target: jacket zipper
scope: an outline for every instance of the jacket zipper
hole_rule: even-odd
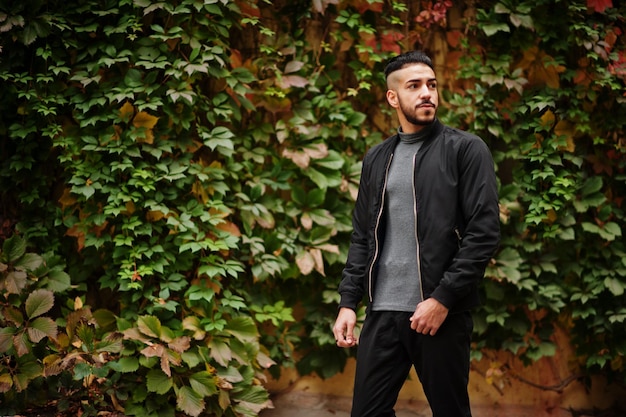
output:
[[[422,276],[420,254],[420,245],[418,233],[418,220],[417,201],[416,180],[415,182],[416,172],[416,165],[417,153],[413,157],[413,173],[412,177],[413,199],[414,228],[415,237],[416,245],[416,255],[418,274],[420,289],[420,301],[424,301],[423,279]]]
[[[379,254],[379,240],[378,233],[381,219],[384,208],[385,201],[385,197],[389,171],[394,154],[392,153],[389,158],[385,171],[384,183],[383,184],[381,204],[379,210],[377,217],[374,231],[375,249],[374,256],[370,265],[368,273],[368,292],[369,302],[372,303],[373,301],[373,294],[372,289],[373,285],[373,268]]]
[[[461,248],[462,238],[459,228],[455,226],[454,228],[454,232],[457,238],[457,245],[459,249]]]

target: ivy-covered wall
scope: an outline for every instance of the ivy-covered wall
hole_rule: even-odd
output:
[[[476,312],[474,355],[477,360],[503,351],[530,364],[559,350],[552,336],[556,327],[568,334],[577,354],[571,373],[582,380],[600,374],[616,384],[624,384],[626,256],[624,237],[626,82],[625,4],[617,0],[503,0],[497,1],[305,0],[176,0],[157,2],[146,0],[0,1],[0,389],[2,414],[53,403],[64,412],[93,415],[102,410],[141,416],[208,415],[255,416],[269,404],[263,378],[293,365],[300,373],[330,377],[343,369],[350,352],[336,349],[330,330],[338,300],[336,289],[347,250],[361,159],[367,149],[393,132],[396,124],[384,101],[383,65],[390,56],[412,48],[424,49],[436,58],[444,102],[440,117],[446,123],[480,135],[493,151],[499,177],[503,243],[483,282],[484,306]]]

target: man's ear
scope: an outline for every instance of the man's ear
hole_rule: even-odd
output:
[[[397,93],[393,90],[387,90],[386,95],[387,100],[389,104],[392,108],[398,108],[399,106],[398,102]]]

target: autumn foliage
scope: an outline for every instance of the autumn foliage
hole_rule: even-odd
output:
[[[232,1],[66,0],[0,2],[0,371],[1,413],[8,414],[43,405],[74,415],[200,416],[254,416],[271,405],[264,381],[287,367],[328,377],[341,371],[352,352],[337,349],[329,329],[336,313],[337,287],[350,240],[351,218],[363,156],[368,148],[395,132],[398,124],[385,104],[384,64],[393,54],[415,48],[424,49],[434,57],[441,88],[443,122],[481,135],[493,152],[499,181],[503,241],[482,285],[484,305],[475,312],[474,357],[489,362],[494,353],[529,364],[559,354],[555,333],[565,334],[576,354],[564,383],[599,375],[618,385],[624,383],[626,258],[624,235],[626,80],[625,6],[616,0],[399,1],[395,0]],[[492,361],[488,381],[499,390],[512,375],[507,363]]]

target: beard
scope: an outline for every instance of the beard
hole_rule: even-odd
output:
[[[429,125],[434,122],[436,114],[436,107],[423,109],[421,111],[425,113],[423,116],[418,115],[418,109],[407,106],[404,103],[400,102],[400,108],[402,112],[407,121],[412,124],[418,126],[424,126]],[[424,104],[426,103],[434,105],[431,101],[427,101],[420,104]]]

